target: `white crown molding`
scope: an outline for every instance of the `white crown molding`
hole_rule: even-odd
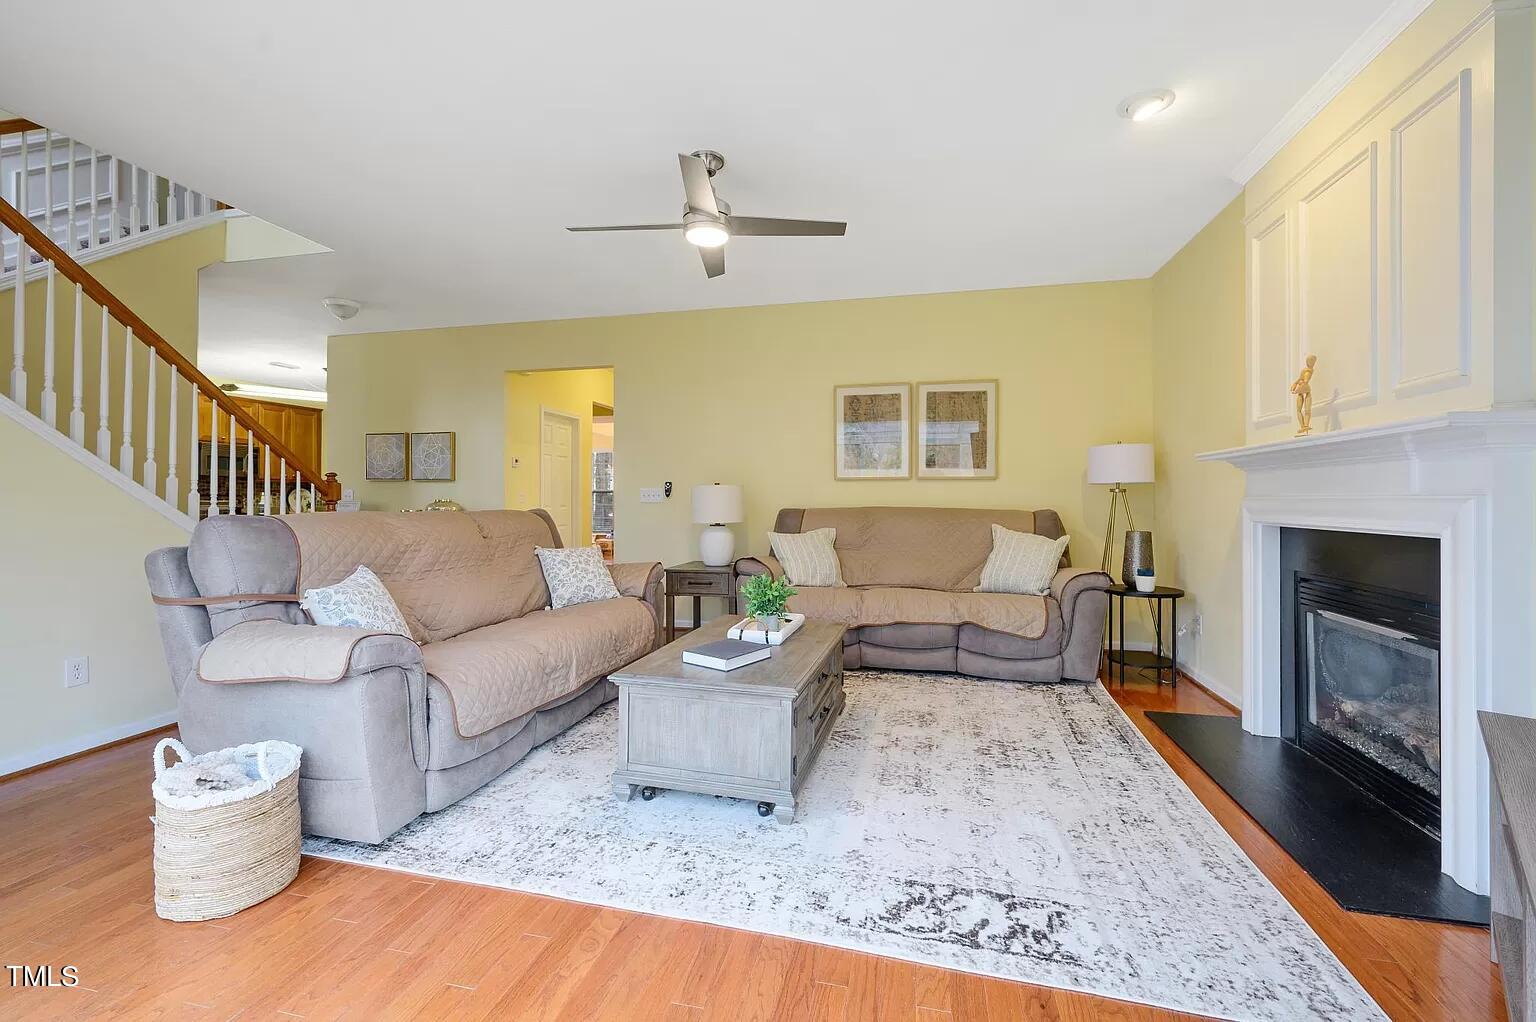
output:
[[[1389,6],[1233,169],[1229,176],[1240,185],[1245,185],[1377,56],[1394,39],[1428,7],[1434,0],[1394,0]]]
[[[0,396],[0,413],[23,426],[27,430],[61,451],[100,477],[190,534],[195,524],[191,517],[173,507],[158,496],[81,446],[5,396]]]

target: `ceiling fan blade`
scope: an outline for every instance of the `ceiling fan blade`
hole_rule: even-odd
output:
[[[694,210],[713,216],[719,216],[719,211],[707,166],[703,159],[690,155],[678,154],[683,180],[687,205]]]
[[[731,236],[845,236],[847,226],[845,222],[736,216],[732,214],[727,222]]]
[[[569,232],[597,232],[620,231],[646,231],[679,230],[684,226],[678,222],[673,224],[653,224],[631,225],[566,227]]]
[[[705,269],[707,277],[712,278],[725,274],[725,250],[724,246],[709,248],[700,247],[698,250]]]

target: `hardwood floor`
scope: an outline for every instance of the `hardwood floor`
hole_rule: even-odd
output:
[[[73,989],[14,989],[0,978],[0,1018],[346,1019],[905,1020],[1156,1020],[1194,1017],[1055,989],[1013,983],[742,931],[307,858],[295,883],[285,892],[228,920],[176,925],[154,916],[152,897],[148,738],[0,783],[0,964],[77,966],[80,986]],[[1136,680],[1110,691],[1177,773],[1394,1019],[1475,1021],[1505,1019],[1496,968],[1488,962],[1486,930],[1345,913],[1143,715],[1150,708],[1227,714],[1230,710],[1191,683],[1172,691]]]

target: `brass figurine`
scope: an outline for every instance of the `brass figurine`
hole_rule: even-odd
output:
[[[1294,436],[1300,437],[1311,433],[1312,403],[1311,379],[1314,374],[1317,357],[1314,353],[1306,357],[1305,367],[1290,387],[1290,393],[1296,395],[1296,415],[1299,427]]]

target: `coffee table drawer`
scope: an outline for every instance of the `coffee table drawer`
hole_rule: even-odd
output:
[[[732,596],[730,576],[717,573],[668,572],[667,577],[668,594],[672,595],[693,596]]]

